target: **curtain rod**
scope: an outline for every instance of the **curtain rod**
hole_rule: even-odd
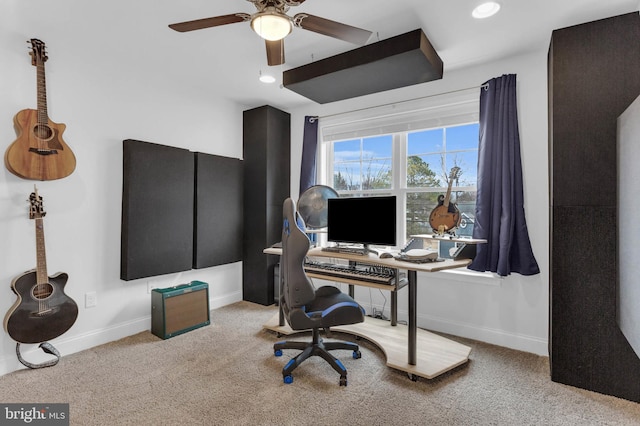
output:
[[[487,90],[489,86],[489,83],[484,83],[484,84],[477,86],[470,87],[462,89],[452,90],[452,91],[435,94],[400,101],[362,108],[346,112],[347,113],[359,112],[382,107],[410,102],[429,98],[437,96],[446,95],[463,91],[481,88]],[[313,123],[317,120],[341,115],[345,114],[345,112],[340,113],[336,113],[323,116],[313,116],[309,117],[309,122]]]

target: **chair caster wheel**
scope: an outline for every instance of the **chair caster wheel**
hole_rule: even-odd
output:
[[[417,382],[418,380],[418,376],[414,374],[408,373],[408,375],[409,379],[413,381],[413,382]]]
[[[279,350],[274,350],[274,355],[277,357],[279,357],[283,355],[283,354],[282,350],[278,349]]]
[[[359,350],[357,351],[353,351],[352,355],[353,357],[353,359],[360,359],[362,356],[360,351]]]
[[[341,376],[340,379],[339,385],[341,386],[345,386],[346,388],[347,384],[347,377],[345,376]]]
[[[290,375],[288,375],[283,377],[283,382],[286,384],[291,384],[293,381],[293,377]]]

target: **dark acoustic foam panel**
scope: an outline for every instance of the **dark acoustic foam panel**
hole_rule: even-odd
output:
[[[443,75],[443,62],[421,29],[413,31],[334,56],[283,72],[283,84],[286,88],[321,104],[365,95],[441,79]]]
[[[201,153],[195,153],[195,203],[193,268],[202,268],[242,261],[243,225],[243,175],[242,160]]]
[[[617,155],[617,119],[640,93],[640,50],[637,43],[640,38],[640,18],[637,12],[627,14],[553,31],[548,54],[549,127],[550,252],[550,283],[549,358],[551,379],[557,382],[640,402],[640,360],[616,323],[618,296],[619,262],[618,233],[623,231],[618,220],[618,214],[637,216],[637,212],[619,212],[617,197],[636,196],[619,192],[617,185],[618,168]]]
[[[188,150],[129,139],[123,141],[123,180],[121,246],[121,279],[128,280],[190,270],[193,262],[194,181],[194,154]]]

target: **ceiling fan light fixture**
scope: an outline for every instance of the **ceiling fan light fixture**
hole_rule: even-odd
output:
[[[480,4],[475,8],[474,8],[472,12],[472,16],[477,19],[482,19],[487,18],[494,15],[499,11],[501,7],[500,3],[493,1],[489,1]]]
[[[251,27],[258,35],[264,39],[271,41],[277,41],[286,37],[292,30],[293,26],[288,16],[272,11],[265,11],[255,15],[251,21]]]

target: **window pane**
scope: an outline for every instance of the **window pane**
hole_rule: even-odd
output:
[[[446,180],[442,180],[443,163],[446,159],[444,152],[444,128],[436,129],[410,133],[407,136],[407,187],[440,187],[446,184]]]
[[[392,158],[392,135],[385,135],[376,137],[363,139],[363,150],[364,152],[363,157],[382,158]]]
[[[478,150],[479,134],[479,127],[478,123],[474,123],[474,124],[452,127],[446,129],[446,147],[447,151],[464,150]]]
[[[438,205],[437,198],[439,193],[423,193],[408,192],[406,196],[407,197],[406,210],[407,214],[406,219],[406,226],[407,238],[409,235],[422,234],[428,234],[432,232],[429,222],[429,218],[431,211]]]
[[[408,149],[407,151],[408,155],[418,155],[428,153],[442,152],[444,149],[443,143],[444,137],[444,129],[440,128],[441,129],[435,129],[410,133],[408,135]]]
[[[391,134],[369,138],[335,142],[333,146],[334,154],[334,172],[333,187],[337,190],[357,190],[388,189],[392,188],[392,151],[393,147]]]
[[[363,174],[362,188],[363,190],[376,189],[390,189],[392,184],[391,165],[390,160],[371,160],[363,164],[364,176]]]
[[[334,164],[334,189],[339,190],[360,190],[360,178],[361,174],[360,169],[360,162],[348,163]]]
[[[457,178],[454,182],[454,186],[475,186],[477,179],[477,159],[478,153],[479,127],[478,123],[447,128],[445,132],[447,157],[446,170],[450,170],[455,166],[461,168]]]
[[[392,135],[385,135],[376,137],[363,139],[362,190],[376,189],[388,189],[392,187]]]
[[[452,199],[456,204],[461,215],[461,221],[456,233],[459,236],[465,236],[472,237],[473,230],[473,226],[475,222],[476,191],[456,191],[452,193]]]
[[[334,161],[340,163],[338,162],[351,161],[359,161],[361,154],[361,139],[352,140],[336,142],[333,144],[334,148]]]
[[[438,170],[440,169],[439,164],[441,157],[440,155],[431,155],[415,156],[415,155],[407,158],[407,187],[440,187],[443,185],[439,177]]]
[[[334,170],[333,187],[337,190],[356,190],[360,189],[361,163],[361,139],[355,140],[341,141],[333,144]]]
[[[456,166],[460,168],[457,179],[453,184],[455,186],[476,186],[477,178],[477,172],[478,152],[476,151],[451,153],[447,154],[447,169],[450,173],[452,167]]]

